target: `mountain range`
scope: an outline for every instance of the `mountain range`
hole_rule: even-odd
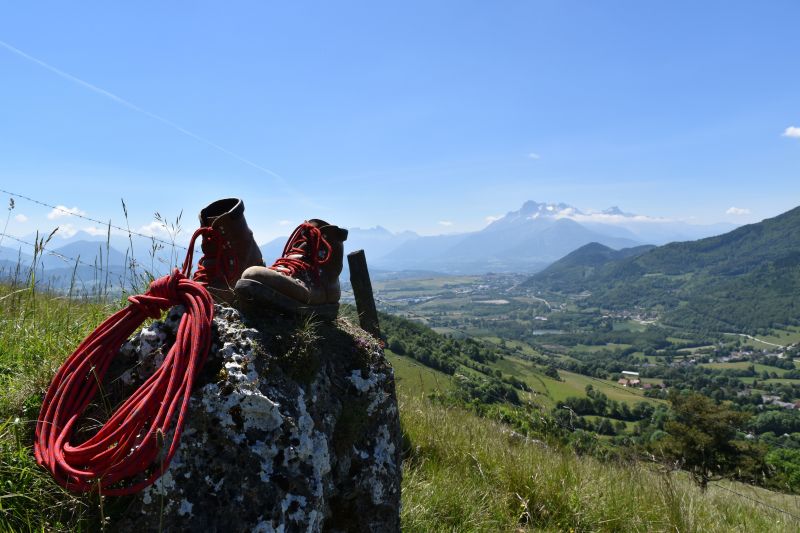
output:
[[[467,233],[412,238],[405,234],[401,244],[384,255],[373,254],[365,247],[370,258],[370,264],[382,269],[402,270],[407,269],[431,270],[449,273],[516,272],[535,272],[583,245],[594,242],[616,249],[648,244],[659,244],[683,238],[695,238],[717,234],[735,227],[729,224],[695,225],[627,213],[616,207],[599,212],[585,212],[563,203],[554,204],[527,201],[518,210],[509,212],[479,231]],[[358,232],[354,232],[356,237],[354,244],[358,245]]]
[[[727,233],[694,241],[670,243],[659,247],[642,247],[616,251],[597,243],[591,243],[574,251],[528,279],[522,285],[539,290],[573,293],[588,292],[587,305],[611,309],[625,309],[646,308],[661,311],[665,323],[700,329],[753,332],[778,326],[800,324],[800,206],[771,219],[741,227]]]
[[[583,245],[596,242],[613,249],[635,247],[646,243],[655,244],[684,237],[706,236],[730,229],[731,225],[701,226],[627,213],[615,206],[600,212],[585,212],[564,203],[542,203],[527,201],[517,210],[509,212],[480,230],[466,233],[422,236],[410,231],[394,233],[380,226],[365,229],[352,228],[344,249],[348,252],[364,248],[371,269],[378,275],[411,271],[453,274],[494,272],[536,272]],[[85,267],[101,263],[117,270],[124,269],[133,255],[138,265],[162,274],[183,257],[184,250],[166,245],[153,247],[154,242],[133,237],[134,252],[130,252],[130,241],[127,235],[91,235],[85,232],[79,232],[65,239],[57,234],[47,247],[53,254],[45,254],[40,264],[46,271],[69,269],[74,265],[63,257],[80,258]],[[0,261],[10,266],[20,258],[24,264],[30,261],[30,250],[4,243],[0,253]],[[270,263],[282,253],[286,237],[279,237],[260,246],[265,262]],[[34,236],[28,236],[26,240],[33,242]],[[107,238],[111,247],[105,247]]]

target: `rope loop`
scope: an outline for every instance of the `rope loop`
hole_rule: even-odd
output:
[[[209,228],[200,228],[193,236],[182,270],[175,269],[170,275],[154,280],[145,294],[130,296],[128,306],[109,317],[82,342],[57,371],[46,393],[37,422],[34,450],[38,464],[48,469],[60,485],[74,492],[100,491],[104,495],[127,495],[135,493],[150,485],[161,476],[177,449],[193,384],[207,357],[211,343],[211,325],[214,313],[214,302],[203,284],[188,279],[195,237],[215,232]],[[159,318],[164,310],[178,303],[186,306],[186,314],[177,332],[176,339],[161,365],[109,418],[96,434],[83,442],[72,444],[73,428],[100,388],[103,378],[123,342],[134,333],[146,318]]]
[[[145,294],[129,296],[127,299],[139,312],[147,318],[159,319],[164,310],[171,306],[181,303],[181,299],[178,289],[180,281],[187,278],[177,269],[174,269],[173,273],[169,276],[164,276],[153,281]]]

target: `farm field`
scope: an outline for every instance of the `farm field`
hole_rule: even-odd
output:
[[[574,347],[573,350],[583,352],[593,353],[605,350],[621,350],[629,348],[632,345],[626,344],[609,343],[604,345],[589,345],[579,344]]]
[[[731,369],[736,369],[743,370],[753,366],[756,372],[761,373],[765,371],[769,373],[774,372],[779,376],[783,376],[786,372],[786,370],[758,363],[753,363],[749,361],[736,361],[738,362],[720,363],[704,363],[699,366],[720,370]]]
[[[597,390],[603,393],[610,399],[632,404],[642,401],[658,404],[661,400],[645,397],[640,390],[623,388],[608,380],[602,380],[562,370],[558,371],[563,381],[558,381],[546,375],[533,363],[520,359],[511,357],[495,362],[491,366],[498,369],[507,374],[515,376],[529,385],[539,394],[535,398],[549,407],[553,407],[570,396],[582,397],[586,396],[586,386],[590,385]]]
[[[782,330],[777,330],[775,335],[763,335],[757,336],[758,339],[775,344],[786,345],[800,342],[800,327],[792,326]]]
[[[428,394],[437,391],[446,391],[452,387],[452,378],[446,374],[431,368],[427,367],[408,357],[397,355],[387,348],[385,352],[394,370],[395,378],[398,391],[404,394]]]
[[[759,385],[774,384],[800,384],[800,380],[796,379],[784,379],[780,378],[776,379],[772,378],[764,380],[757,377],[740,377],[739,380],[743,383],[750,385],[757,381]]]

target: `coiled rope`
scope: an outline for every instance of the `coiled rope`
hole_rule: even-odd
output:
[[[103,495],[131,495],[154,483],[167,468],[178,446],[194,381],[204,364],[210,348],[214,302],[203,284],[189,279],[194,242],[199,235],[216,236],[216,230],[204,227],[193,234],[182,270],[175,269],[172,274],[153,281],[145,294],[128,297],[129,305],[107,319],[85,339],[58,370],[46,393],[37,423],[34,449],[37,463],[49,470],[60,485],[74,492],[100,491]],[[147,318],[159,318],[164,310],[180,303],[187,309],[181,319],[174,344],[160,366],[111,416],[97,433],[81,444],[71,445],[70,440],[75,424],[97,393],[104,376],[122,344]]]

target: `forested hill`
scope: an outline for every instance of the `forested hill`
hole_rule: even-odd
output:
[[[580,292],[587,279],[596,276],[602,276],[608,268],[612,268],[624,259],[635,257],[655,248],[655,246],[647,245],[616,250],[599,243],[594,242],[581,247],[567,255],[543,271],[534,276],[537,285],[546,285],[549,290]]]
[[[597,244],[584,246],[527,280],[525,286],[562,292],[591,292],[589,303],[611,309],[629,309],[638,306],[665,310],[664,322],[701,329],[732,330],[751,332],[784,324],[797,324],[800,320],[800,206],[771,219],[742,227],[725,234],[696,241],[672,243],[622,258],[619,253],[606,253],[607,261],[600,263],[590,261],[604,257],[596,251]]]

